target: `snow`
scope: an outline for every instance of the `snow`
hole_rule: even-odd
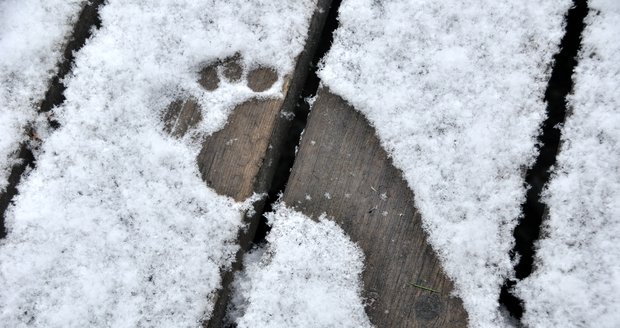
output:
[[[531,327],[618,327],[620,323],[620,262],[620,116],[620,38],[617,25],[620,20],[620,3],[614,0],[591,0],[587,2],[590,9],[582,39],[582,47],[574,77],[574,92],[568,101],[571,112],[562,130],[562,144],[558,159],[558,163],[544,196],[548,209],[548,215],[543,227],[543,238],[538,244],[534,273],[516,286],[518,294],[525,302],[524,322]]]
[[[267,237],[268,244],[265,249],[259,249],[247,255],[244,261],[245,269],[235,279],[233,319],[239,327],[268,327],[272,328],[317,327],[371,327],[362,302],[360,277],[363,267],[363,254],[360,248],[350,240],[338,225],[323,215],[316,221],[279,203],[267,217],[272,228]]]
[[[44,97],[49,82],[56,71],[56,65],[60,60],[65,42],[84,2],[83,0],[50,1],[40,0],[6,0],[0,2],[0,194],[7,186],[10,169],[17,159],[16,157],[20,143],[24,141],[27,125],[36,120],[38,108]]]
[[[422,0],[413,2],[402,0],[380,2],[369,0],[344,0],[340,8],[339,23],[332,47],[322,63],[319,75],[325,87],[342,97],[367,117],[376,130],[381,142],[405,177],[416,198],[416,205],[422,214],[423,224],[447,274],[455,283],[456,294],[462,298],[472,327],[493,327],[506,325],[498,304],[500,287],[506,278],[515,275],[509,254],[514,244],[512,233],[520,215],[520,204],[525,200],[524,169],[534,162],[536,137],[545,115],[543,97],[552,59],[563,33],[563,17],[572,2],[568,0],[545,0],[536,2],[483,0],[475,2]]]
[[[281,97],[282,77],[292,72],[295,58],[302,50],[315,2],[310,0],[269,2],[240,0],[214,2],[210,1],[164,0],[149,2],[138,0],[109,0],[100,11],[102,26],[76,56],[75,68],[66,81],[65,102],[53,111],[61,127],[45,140],[38,155],[36,168],[24,180],[6,219],[8,235],[0,244],[0,322],[7,327],[196,327],[211,314],[214,291],[220,286],[220,271],[229,267],[238,246],[235,242],[244,215],[254,198],[241,203],[215,193],[201,180],[195,160],[199,150],[199,140],[222,127],[234,105],[253,97]],[[166,134],[161,120],[168,105],[176,99],[195,98],[201,106],[203,121],[188,137],[176,139]],[[200,88],[198,73],[204,66],[240,53],[244,72],[240,81],[221,80],[218,90],[208,91]],[[246,85],[245,77],[249,70],[260,65],[276,69],[279,75],[277,85],[261,93],[254,93]],[[58,6],[61,2],[53,1],[48,7]],[[18,41],[5,41],[10,46]]]

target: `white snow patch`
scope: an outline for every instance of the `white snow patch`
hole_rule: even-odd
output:
[[[525,303],[524,322],[531,327],[618,327],[620,323],[620,224],[620,61],[620,37],[618,26],[620,19],[620,2],[612,0],[589,0],[590,11],[586,21],[579,61],[574,76],[574,93],[568,101],[572,112],[562,130],[562,144],[554,174],[543,199],[548,207],[548,217],[544,223],[543,238],[538,244],[534,273],[517,286],[517,292]]]
[[[316,99],[317,96],[315,95],[311,97],[308,97],[304,98],[304,101],[308,104],[309,108],[309,110],[312,110],[312,108]]]
[[[363,252],[351,241],[337,224],[322,215],[317,222],[296,211],[286,208],[284,204],[279,204],[273,213],[267,215],[272,228],[267,238],[268,243],[260,258],[253,256],[245,262],[245,270],[236,277],[235,303],[238,317],[234,318],[239,327],[287,327],[372,327],[362,304],[360,275],[363,269]]]
[[[7,185],[11,167],[15,162],[20,142],[24,142],[27,125],[36,120],[37,112],[52,77],[56,72],[63,48],[84,1],[80,0],[0,0],[0,193],[4,191]]]
[[[200,148],[189,138],[177,141],[164,133],[160,115],[174,99],[192,96],[202,105],[203,120],[199,129],[204,136],[221,128],[234,105],[256,95],[243,83],[223,84],[214,92],[203,91],[197,82],[200,69],[209,63],[240,52],[246,69],[259,65],[276,68],[281,78],[292,71],[294,59],[302,49],[315,1],[219,1],[162,0],[153,2],[137,0],[109,0],[101,10],[102,27],[77,55],[73,74],[67,79],[66,102],[55,111],[62,127],[45,140],[35,170],[22,182],[15,205],[7,213],[8,236],[0,243],[0,322],[7,327],[31,326],[36,327],[196,327],[211,314],[213,292],[220,286],[220,270],[228,267],[238,246],[235,241],[242,217],[252,199],[240,204],[217,194],[202,181],[195,160]],[[259,96],[282,96],[276,92]]]
[[[493,327],[505,324],[497,303],[502,282],[514,274],[509,253],[514,243],[512,233],[520,214],[520,205],[525,199],[522,172],[534,160],[536,137],[545,112],[543,97],[552,57],[563,34],[563,17],[572,2],[568,0],[545,0],[536,2],[483,0],[475,2],[422,0],[418,1],[397,0],[381,2],[370,0],[344,0],[340,8],[339,24],[332,47],[323,62],[319,75],[325,85],[366,115],[375,128],[382,143],[416,195],[416,202],[432,245],[441,259],[446,272],[455,282],[456,292],[463,300],[469,315],[469,325],[476,327]]]
[[[295,117],[295,113],[286,111],[282,111],[279,116],[289,121],[293,121]]]

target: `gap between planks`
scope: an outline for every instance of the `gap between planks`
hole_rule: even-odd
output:
[[[574,5],[567,13],[565,18],[566,24],[565,33],[561,41],[559,52],[554,55],[554,63],[545,94],[545,100],[547,104],[546,113],[547,117],[541,126],[542,132],[538,137],[539,153],[534,164],[527,171],[525,175],[525,184],[530,187],[526,194],[526,200],[521,207],[522,217],[513,232],[515,245],[511,253],[512,257],[520,256],[515,268],[516,280],[506,279],[501,290],[499,301],[513,317],[519,320],[523,317],[523,301],[513,294],[512,289],[518,282],[528,277],[533,272],[536,249],[543,223],[547,218],[547,208],[541,198],[542,191],[550,180],[552,172],[561,144],[561,127],[568,116],[567,99],[573,88],[573,72],[577,64],[578,53],[581,46],[581,38],[585,25],[585,19],[589,10],[586,0],[574,0]]]

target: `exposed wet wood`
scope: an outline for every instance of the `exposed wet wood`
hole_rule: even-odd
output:
[[[272,84],[276,82],[277,78],[277,72],[270,68],[260,67],[253,70],[248,73],[248,87],[256,92],[260,92],[268,90]]]
[[[243,69],[240,63],[240,54],[236,54],[230,58],[225,59],[222,64],[223,68],[223,74],[229,81],[234,82],[238,82],[241,78],[243,73]]]
[[[200,75],[199,84],[208,91],[212,91],[216,89],[219,85],[220,80],[217,71],[217,65],[213,64],[208,66],[201,70]]]
[[[164,130],[168,133],[176,137],[181,137],[197,125],[202,119],[201,111],[197,103],[193,98],[186,101],[176,101],[170,105],[170,108],[163,119],[165,123]]]
[[[368,303],[366,309],[372,323],[378,327],[466,327],[467,317],[460,299],[450,296],[453,286],[442,270],[438,258],[426,240],[419,215],[414,204],[414,195],[403,179],[401,172],[394,167],[367,120],[342,99],[325,89],[321,89],[309,117],[308,122],[292,172],[283,199],[286,204],[314,218],[323,213],[332,217],[362,249],[366,257],[363,278],[365,293]]]
[[[251,196],[253,192],[261,193],[267,191],[268,186],[257,185],[257,181],[260,169],[264,165],[271,167],[275,158],[266,156],[272,143],[279,143],[277,139],[272,141],[272,137],[280,137],[273,134],[278,124],[286,124],[286,120],[280,118],[280,113],[283,109],[283,99],[277,99],[261,100],[255,99],[237,106],[229,118],[229,122],[225,128],[215,133],[206,140],[198,157],[199,168],[205,181],[219,193],[227,195],[241,201]],[[269,173],[263,170],[263,174]]]

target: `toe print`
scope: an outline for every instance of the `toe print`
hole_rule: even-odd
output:
[[[222,70],[224,77],[228,80],[233,83],[239,82],[242,77],[243,73],[243,68],[241,65],[241,57],[239,54],[235,54],[235,55],[226,59],[222,63]]]
[[[248,83],[249,88],[256,92],[262,92],[267,90],[277,81],[278,75],[276,71],[270,68],[260,67],[249,72],[247,77]]]
[[[210,64],[204,67],[199,73],[198,84],[205,90],[209,92],[215,92],[225,84],[229,86],[233,85],[245,84],[253,92],[258,93],[267,91],[278,81],[278,73],[274,68],[259,66],[251,69],[246,73],[243,63],[243,57],[238,53],[234,55]],[[202,119],[201,107],[195,98],[191,97],[184,100],[179,99],[173,102],[168,108],[163,117],[164,125],[164,131],[176,138],[181,138],[194,129],[197,128]],[[257,100],[253,98],[244,103],[251,103]]]
[[[217,90],[220,81],[217,70],[217,65],[210,65],[201,70],[200,75],[199,84],[205,89],[209,91]]]

